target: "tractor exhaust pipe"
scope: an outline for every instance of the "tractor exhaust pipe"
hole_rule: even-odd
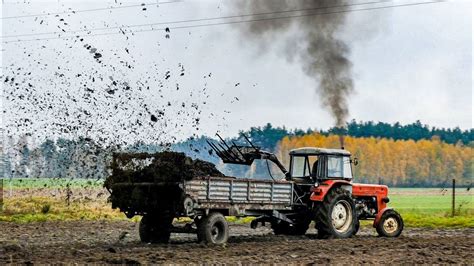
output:
[[[345,150],[345,138],[346,128],[344,126],[340,126],[338,129],[339,140],[341,149]]]
[[[344,137],[343,133],[340,133],[339,136],[339,140],[341,148],[342,149],[344,149]]]

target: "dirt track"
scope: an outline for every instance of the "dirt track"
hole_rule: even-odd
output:
[[[472,249],[474,242],[474,229],[406,229],[401,237],[396,239],[379,238],[371,228],[363,228],[355,238],[342,240],[317,240],[315,230],[310,230],[306,236],[296,237],[274,236],[268,228],[251,229],[246,225],[232,225],[230,242],[224,246],[209,246],[196,243],[195,235],[173,234],[170,245],[153,245],[139,243],[136,223],[124,221],[115,222],[107,221],[92,222],[88,221],[57,222],[35,223],[22,225],[7,223],[0,223],[0,264],[12,262],[17,263],[50,263],[55,262],[72,263],[81,262],[110,263],[225,263],[381,263],[458,263],[473,264]]]

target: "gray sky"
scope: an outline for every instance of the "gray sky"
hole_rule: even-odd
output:
[[[154,134],[173,135],[180,139],[194,133],[210,135],[219,130],[226,136],[235,135],[237,131],[269,122],[291,128],[327,128],[333,125],[333,119],[318,98],[313,79],[305,76],[298,61],[289,62],[282,52],[287,44],[284,40],[298,34],[297,28],[274,40],[273,45],[265,47],[244,38],[238,25],[222,25],[180,29],[172,29],[167,39],[164,29],[133,34],[125,28],[126,34],[91,36],[84,32],[78,33],[84,41],[59,39],[2,44],[2,70],[5,76],[14,76],[34,86],[33,92],[22,91],[24,99],[5,100],[7,92],[19,96],[14,86],[2,82],[3,94],[4,121],[7,128],[23,127],[13,123],[28,116],[32,122],[14,134],[29,132],[39,136],[111,135],[131,141],[138,139],[157,141],[161,138],[148,138]],[[420,120],[430,126],[472,128],[472,17],[473,9],[471,1],[451,1],[437,4],[348,13],[347,23],[340,35],[351,47],[355,92],[349,99],[350,119],[408,123]],[[174,21],[241,14],[230,5],[230,0],[187,1],[150,7],[145,11],[140,7],[62,15],[2,20],[2,36],[21,34],[75,30]],[[2,17],[49,12],[57,12],[115,6],[114,1],[31,1],[26,4],[6,0],[2,7]],[[132,92],[103,93],[112,80],[130,85]],[[144,113],[144,102],[152,115],[165,108],[165,118],[151,123],[148,114],[142,117],[137,113]],[[134,136],[129,134],[131,124],[123,121],[144,119]],[[85,99],[82,86],[95,87],[94,100]],[[84,46],[87,42],[102,55],[100,64]],[[46,99],[53,109],[40,109],[33,99]],[[188,23],[155,25],[154,29],[197,24],[197,21]],[[59,119],[67,111],[76,115],[88,109],[89,115]],[[60,133],[63,124],[79,125],[79,129]],[[427,0],[395,1],[391,4],[422,2]],[[117,33],[113,29],[93,33]],[[150,25],[134,29],[149,30]],[[196,117],[200,119],[197,126],[193,124]],[[136,87],[149,88],[138,92]],[[39,37],[54,37],[59,35],[53,34]],[[123,2],[124,5],[142,2]],[[117,109],[111,108],[116,104],[121,106]],[[191,112],[193,104],[199,106]],[[168,70],[170,77],[165,79]]]

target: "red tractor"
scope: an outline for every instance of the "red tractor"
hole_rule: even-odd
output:
[[[352,183],[352,166],[357,163],[345,149],[303,148],[291,150],[289,171],[282,165],[274,154],[262,150],[254,145],[245,137],[250,145],[240,147],[234,143],[230,146],[222,139],[220,143],[209,143],[218,156],[226,163],[250,165],[257,159],[271,161],[279,167],[286,177],[282,179],[275,179],[261,180],[212,175],[196,176],[186,179],[178,178],[170,180],[169,175],[158,175],[154,178],[150,178],[154,172],[169,169],[184,169],[193,163],[190,158],[181,160],[181,164],[177,164],[178,160],[173,156],[168,161],[167,154],[140,154],[114,157],[114,165],[123,165],[123,170],[116,168],[106,185],[111,194],[110,200],[113,208],[119,208],[129,217],[142,214],[139,231],[142,242],[168,242],[171,232],[196,233],[199,241],[216,244],[226,243],[229,235],[229,229],[225,216],[255,216],[250,227],[255,228],[260,224],[269,223],[275,234],[304,235],[313,221],[320,238],[347,238],[356,234],[359,229],[359,220],[373,219],[373,225],[381,237],[398,237],[403,229],[403,220],[395,210],[387,207],[388,200],[388,186]],[[126,166],[143,160],[144,170],[131,175]],[[172,220],[177,217],[190,217],[193,222],[184,226],[172,226]],[[150,164],[160,166],[154,170],[146,167]],[[140,179],[130,179],[132,175]],[[182,175],[188,175],[185,170]]]
[[[356,234],[359,229],[359,220],[374,219],[373,225],[380,236],[391,237],[396,237],[400,235],[403,229],[403,221],[401,217],[394,209],[386,207],[389,201],[388,194],[388,187],[384,185],[377,185],[352,183],[352,166],[356,160],[352,160],[350,152],[343,149],[301,148],[290,151],[290,169],[287,179],[295,181],[300,190],[306,195],[306,202],[312,203],[311,210],[319,236],[323,238],[331,237],[342,238],[349,237]],[[309,186],[309,193],[305,190],[305,186]]]

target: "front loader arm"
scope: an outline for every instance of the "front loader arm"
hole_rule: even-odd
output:
[[[251,141],[244,135],[244,137],[251,146],[239,146],[232,142],[232,145],[229,146],[218,134],[216,134],[222,142],[216,144],[208,141],[208,143],[211,147],[222,160],[225,163],[245,165],[251,165],[255,159],[262,160],[268,160],[274,163],[285,175],[287,177],[289,176],[289,172],[287,170],[274,154],[270,152],[260,150],[260,148],[253,145]]]
[[[262,154],[262,155],[261,159],[265,159],[269,160],[275,164],[276,165],[277,165],[280,170],[284,173],[287,178],[289,177],[289,173],[285,167],[283,165],[278,159],[275,154],[271,153],[268,153],[264,152],[267,154]]]

